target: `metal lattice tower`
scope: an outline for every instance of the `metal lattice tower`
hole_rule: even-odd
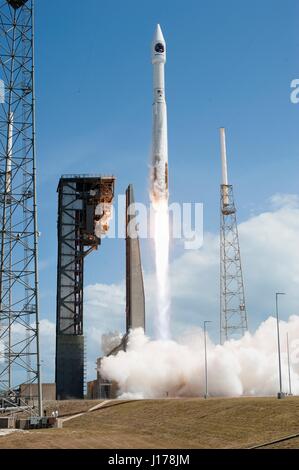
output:
[[[221,137],[222,163],[223,183],[221,186],[221,223],[220,236],[221,258],[220,281],[220,297],[221,301],[220,310],[220,339],[222,344],[227,340],[234,338],[236,339],[242,337],[248,329],[248,323],[246,309],[244,287],[237,222],[236,211],[232,186],[228,184],[225,133],[225,129],[220,129]]]
[[[0,75],[2,95],[0,107],[0,216],[1,220],[0,243],[0,408],[28,407],[42,417],[42,399],[40,375],[38,290],[38,238],[36,188],[35,128],[34,63],[34,0],[7,0],[0,3]]]
[[[58,188],[59,199],[58,216],[58,255],[57,278],[57,309],[56,342],[56,391],[58,400],[77,399],[84,399],[84,381],[85,365],[84,342],[84,262],[87,256],[99,248],[103,236],[107,233],[112,213],[112,206],[115,188],[115,177],[109,177],[79,175],[65,175],[60,180]]]

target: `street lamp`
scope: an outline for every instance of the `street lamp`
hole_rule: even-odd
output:
[[[205,321],[204,324],[204,340],[205,358],[205,393],[204,398],[207,399],[208,397],[208,369],[207,350],[207,326],[209,323],[213,323],[210,321]]]
[[[288,367],[289,385],[289,395],[292,396],[292,386],[291,375],[290,358],[289,338],[289,334],[287,332],[287,351],[288,363]]]
[[[278,352],[279,372],[279,383],[280,389],[278,395],[277,394],[278,399],[280,399],[284,398],[284,394],[282,390],[282,376],[281,357],[280,338],[280,331],[279,320],[278,301],[278,297],[287,294],[278,292],[277,294],[276,292],[276,310],[277,330],[277,334],[278,348]]]

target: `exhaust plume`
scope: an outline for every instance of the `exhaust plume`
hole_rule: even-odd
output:
[[[188,331],[179,341],[151,341],[144,333],[141,328],[131,332],[126,352],[120,352],[115,356],[103,359],[100,372],[103,377],[118,384],[120,398],[153,399],[169,397],[190,397],[203,396],[205,392],[204,343],[203,331],[199,330]],[[269,396],[277,394],[279,387],[277,349],[276,320],[271,317],[262,323],[254,334],[247,333],[242,339],[228,341],[223,346],[214,344],[209,338],[207,345],[208,363],[209,395],[215,397],[248,396]],[[281,322],[283,387],[284,391],[288,393],[288,370],[286,340],[286,333],[289,331],[291,359],[291,374],[293,393],[299,394],[299,316],[291,316],[288,322]]]
[[[169,277],[169,243],[170,239],[169,228],[169,216],[168,203],[167,199],[159,201],[161,202],[154,207],[154,213],[155,217],[154,221],[155,227],[155,251],[156,271],[157,293],[157,307],[156,328],[157,338],[163,340],[168,340],[170,337],[170,300]]]

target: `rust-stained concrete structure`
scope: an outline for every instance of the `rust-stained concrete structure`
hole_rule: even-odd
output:
[[[138,233],[138,228],[136,218],[137,213],[135,205],[133,186],[131,184],[126,191],[126,323],[127,335],[132,329],[143,328],[145,331],[145,297],[143,276],[141,260],[140,243]]]

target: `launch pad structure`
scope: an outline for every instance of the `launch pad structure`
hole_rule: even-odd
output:
[[[141,327],[145,332],[145,296],[140,247],[140,242],[138,234],[138,228],[136,225],[136,212],[133,185],[130,185],[126,191],[126,334],[128,335],[130,331]]]
[[[228,184],[227,161],[226,147],[225,128],[220,128],[221,145],[222,167],[221,204],[220,250],[220,338],[221,344],[230,339],[238,339],[243,336],[248,329],[248,324],[245,300],[245,294],[240,249],[236,210],[233,191],[233,186]]]
[[[90,176],[84,175],[79,176],[71,175],[61,177],[58,188],[59,199],[58,218],[58,255],[57,278],[57,312],[56,335],[56,391],[58,400],[75,399],[80,399],[84,398],[85,355],[84,350],[83,305],[84,269],[84,261],[86,257],[100,246],[102,236],[108,232],[114,196],[115,184],[115,177]]]
[[[34,0],[7,0],[0,3],[0,77],[1,81],[0,102],[0,213],[1,220],[0,243],[0,408],[13,410],[26,409],[30,414],[42,416],[42,395],[40,378],[39,330],[38,279],[38,238],[36,186],[35,119],[34,54]],[[36,392],[33,396],[29,396],[32,386]]]

